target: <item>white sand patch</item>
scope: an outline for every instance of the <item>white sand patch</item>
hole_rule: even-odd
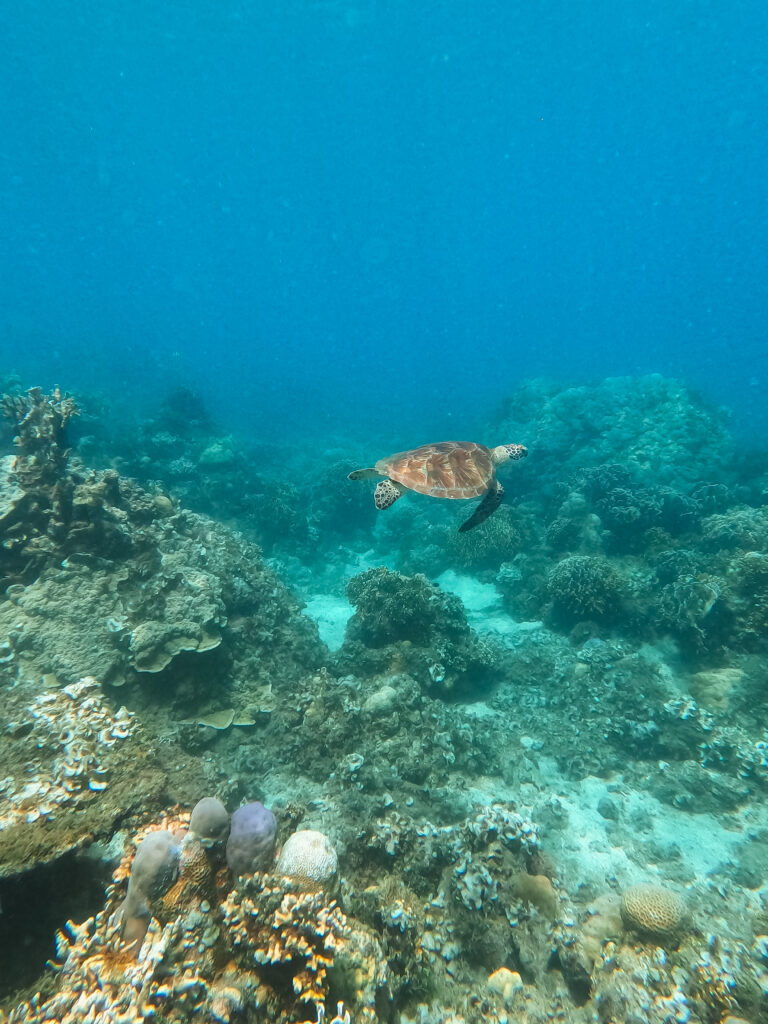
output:
[[[520,813],[538,825],[542,849],[551,857],[568,890],[574,895],[584,885],[597,893],[642,882],[681,887],[681,878],[700,883],[730,860],[738,859],[737,849],[747,835],[753,811],[736,812],[722,818],[709,814],[689,814],[662,803],[648,793],[624,787],[618,779],[607,780],[591,777],[575,782],[563,778],[552,759],[539,755],[527,781],[513,787],[498,779],[486,777],[474,780],[465,793],[475,803],[490,804],[496,801],[513,802]],[[619,809],[618,821],[608,821],[596,810],[601,799],[608,796]],[[464,709],[467,718],[492,718],[494,711],[481,701]],[[650,854],[650,850],[670,851],[667,856]]]
[[[332,652],[342,647],[347,622],[354,612],[354,607],[343,597],[348,580],[366,570],[386,563],[386,557],[376,555],[372,548],[364,552],[343,551],[347,560],[339,564],[329,564],[321,575],[305,568],[303,575],[295,574],[292,579],[290,572],[282,573],[306,601],[302,612],[317,623],[320,637]],[[325,591],[317,594],[312,587],[322,587]]]
[[[480,582],[474,577],[457,573],[453,570],[446,570],[436,579],[436,583],[445,591],[456,595],[461,599],[469,615],[479,615],[502,611],[502,597],[495,585]]]
[[[577,783],[562,780],[553,762],[541,758],[539,765],[547,803],[557,809],[556,820],[543,828],[542,846],[552,853],[571,886],[586,883],[602,889],[607,883],[618,882],[620,887],[647,881],[665,884],[682,874],[701,880],[730,858],[741,840],[740,831],[727,828],[713,815],[685,813],[660,802],[648,793],[627,788],[611,792],[605,780],[589,777]],[[610,797],[620,808],[619,822],[607,822],[596,809],[603,797]],[[660,850],[675,848],[680,853],[667,861],[644,854],[651,845]],[[533,816],[542,812],[540,803]],[[610,836],[606,827],[612,825]]]
[[[303,613],[317,622],[320,639],[333,651],[338,650],[343,644],[347,622],[355,610],[345,598],[324,594],[307,597]]]
[[[479,633],[492,635],[506,647],[512,647],[519,643],[524,634],[544,628],[541,622],[520,622],[515,620],[504,610],[502,595],[494,584],[482,583],[472,576],[459,574],[452,570],[446,570],[437,578],[436,583],[445,591],[459,597],[464,605],[470,626]]]

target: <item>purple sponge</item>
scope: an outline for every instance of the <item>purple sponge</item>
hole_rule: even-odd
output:
[[[274,814],[259,802],[251,802],[237,809],[232,816],[231,827],[226,849],[227,864],[234,875],[247,874],[266,869],[272,864],[276,846],[277,824]]]

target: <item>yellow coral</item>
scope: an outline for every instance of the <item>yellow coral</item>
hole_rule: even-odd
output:
[[[682,928],[686,915],[686,904],[682,897],[673,891],[654,884],[639,884],[628,888],[622,895],[621,906],[622,919],[627,927],[642,932],[659,937],[666,937],[674,935]]]
[[[346,917],[335,902],[327,903],[323,892],[308,893],[289,879],[257,874],[240,880],[222,904],[224,922],[243,966],[289,964],[292,969],[292,986],[299,1002],[323,1004],[326,998],[325,978],[339,944],[349,933]]]

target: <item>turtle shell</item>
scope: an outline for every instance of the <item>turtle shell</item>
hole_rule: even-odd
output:
[[[375,468],[380,473],[414,491],[435,497],[451,499],[466,499],[480,496],[487,491],[495,470],[490,449],[480,444],[472,442],[441,442],[394,454],[378,461]]]

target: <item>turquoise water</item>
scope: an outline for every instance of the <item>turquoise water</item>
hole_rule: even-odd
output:
[[[218,416],[245,432],[272,439],[338,429],[364,440],[386,421],[394,449],[456,433],[471,437],[479,414],[529,376],[554,375],[571,381],[646,371],[678,375],[735,410],[740,431],[764,434],[764,392],[766,91],[763,5],[743,0],[726,10],[718,3],[522,4],[293,2],[276,5],[195,2],[180,9],[151,3],[27,3],[3,13],[4,200],[1,340],[6,363],[37,382],[49,377],[149,404],[175,383],[202,388]]]

